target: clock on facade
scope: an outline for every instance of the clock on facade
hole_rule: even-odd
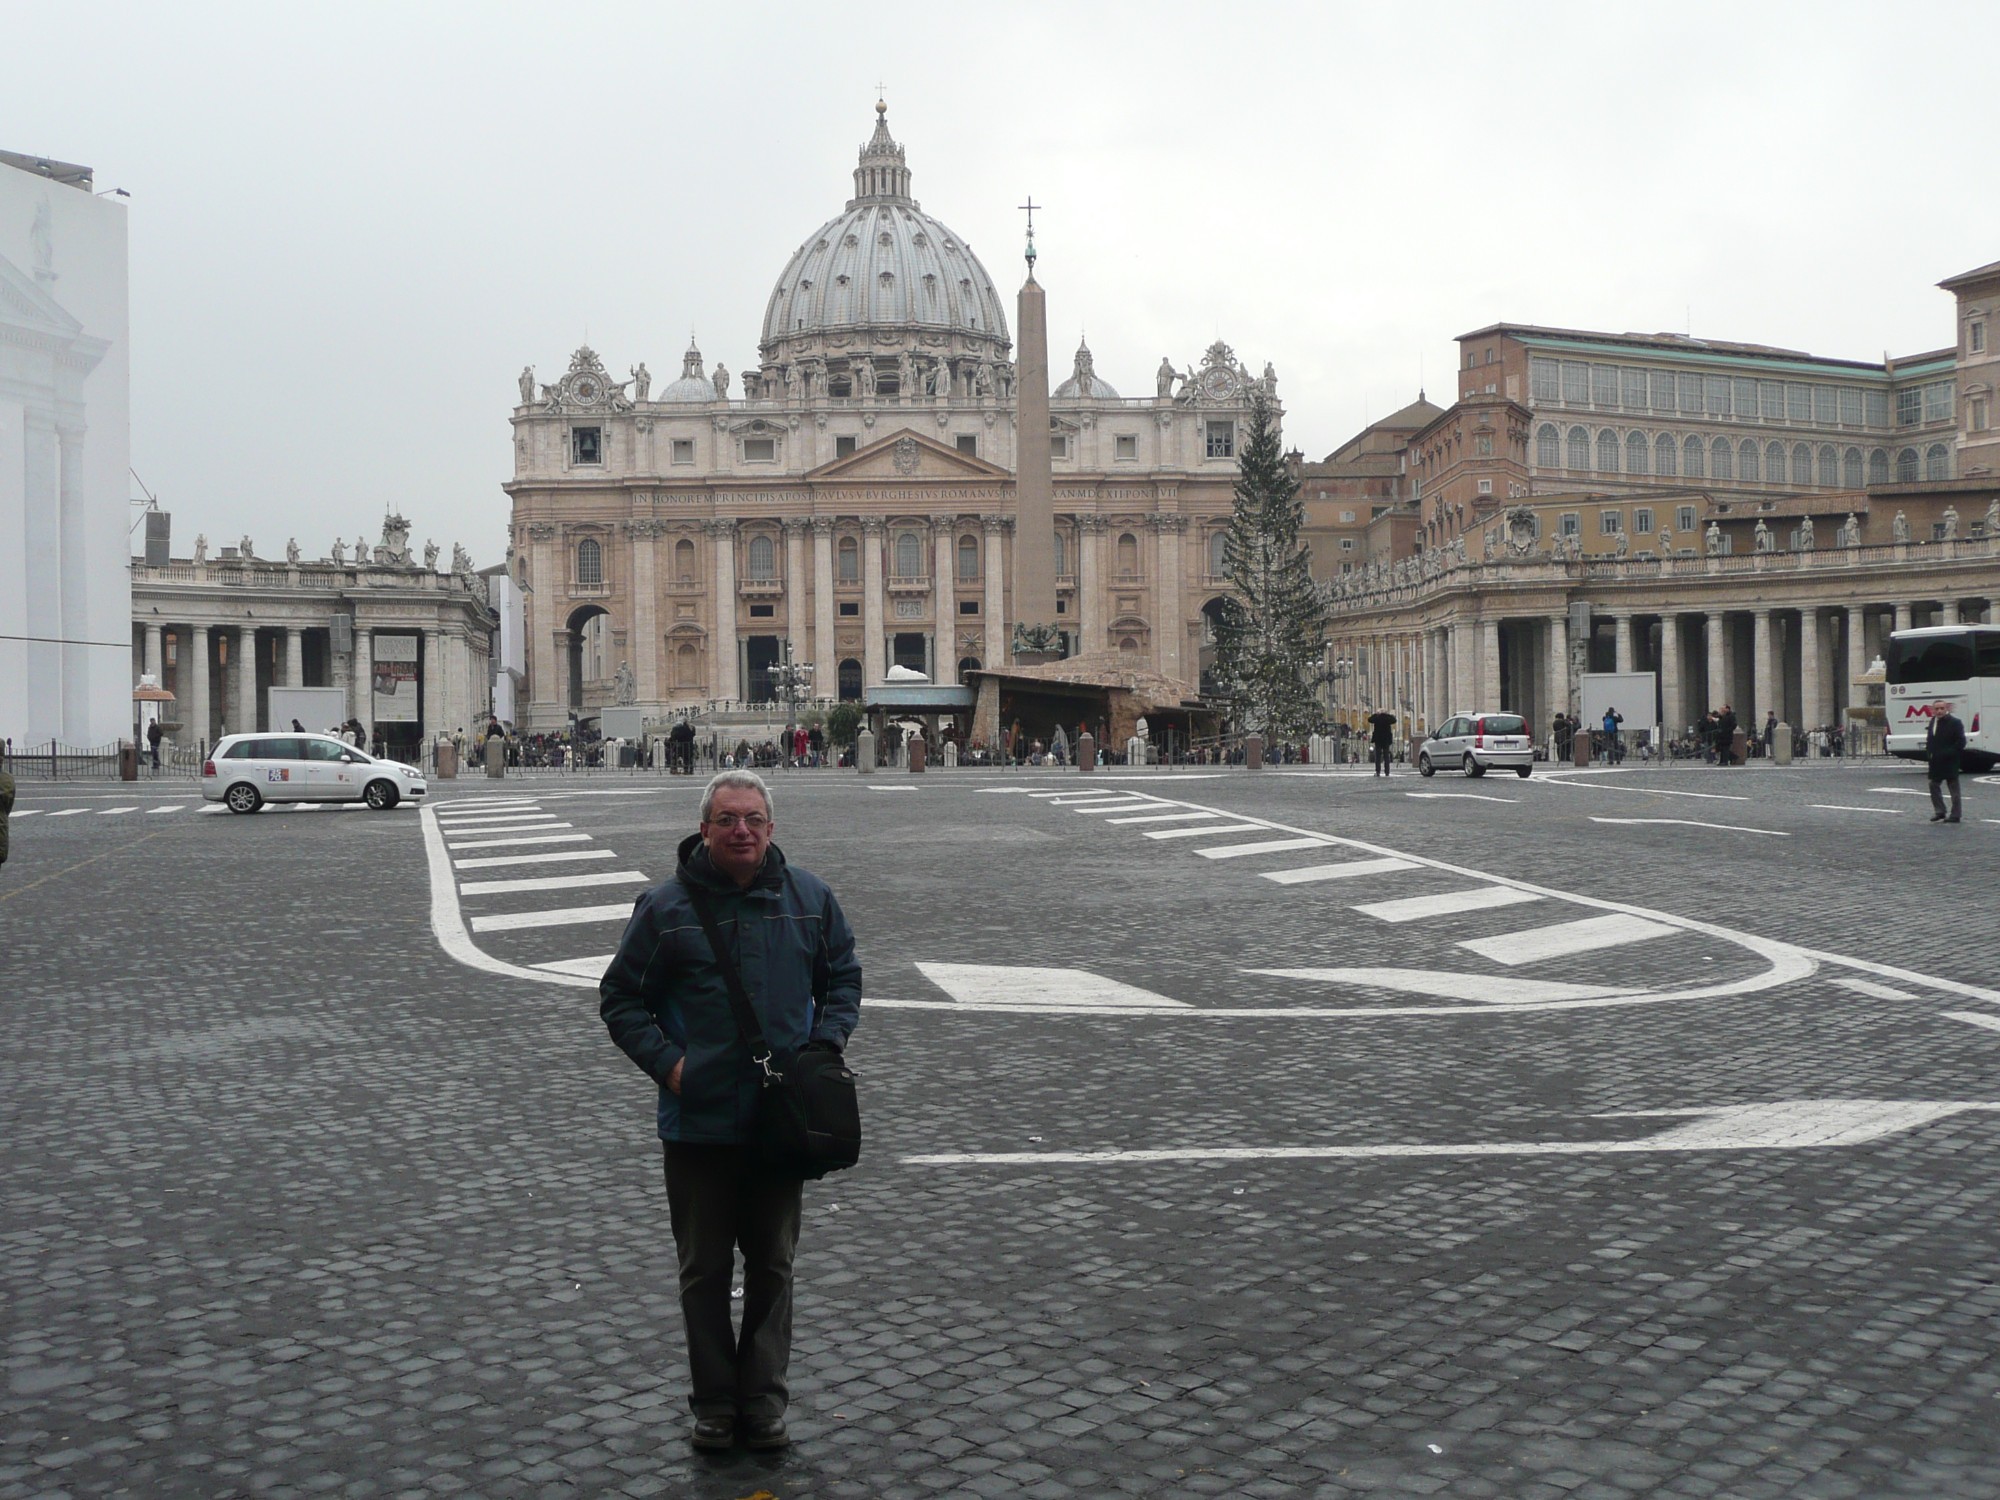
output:
[[[594,404],[601,398],[603,390],[602,384],[594,375],[583,374],[574,378],[570,390],[571,399],[582,404]]]

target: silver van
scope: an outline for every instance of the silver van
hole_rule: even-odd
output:
[[[1523,779],[1532,774],[1533,745],[1523,716],[1510,713],[1458,714],[1441,726],[1418,750],[1418,771],[1425,777],[1433,776],[1440,767],[1460,768],[1467,777],[1479,777],[1489,768],[1512,769]]]

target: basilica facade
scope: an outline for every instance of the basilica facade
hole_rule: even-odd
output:
[[[860,149],[851,198],[786,260],[767,303],[757,361],[735,377],[690,346],[678,377],[657,389],[643,362],[618,379],[591,348],[580,348],[553,382],[523,368],[515,412],[510,569],[521,600],[524,657],[515,718],[523,729],[551,729],[619,702],[664,715],[691,708],[727,714],[767,702],[784,663],[810,668],[809,698],[854,700],[899,665],[943,683],[1008,660],[1016,531],[1017,375],[1003,296],[969,244],[918,206],[905,156],[878,102],[874,136]],[[1260,390],[1276,404],[1275,372],[1253,375],[1220,340],[1186,370],[1162,358],[1151,395],[1127,398],[1097,373],[1087,345],[1049,395],[1057,622],[1069,654],[1117,649],[1196,691],[1222,582],[1221,549],[1251,398]]]

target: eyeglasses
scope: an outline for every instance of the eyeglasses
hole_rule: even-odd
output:
[[[711,825],[724,831],[734,830],[739,824],[753,833],[760,833],[770,826],[771,820],[763,814],[738,815],[731,813],[724,813],[714,816],[708,820]]]

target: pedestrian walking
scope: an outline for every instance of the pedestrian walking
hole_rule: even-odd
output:
[[[787,861],[775,843],[770,789],[756,773],[738,770],[715,775],[701,799],[699,832],[680,842],[677,874],[641,896],[600,987],[602,1018],[613,1040],[659,1086],[657,1115],[691,1372],[692,1445],[703,1450],[784,1448],[793,1303],[793,1268],[802,1215],[801,1182],[765,1172],[753,1144],[762,1077],[735,1020],[730,989],[715,948],[730,948],[771,1053],[765,1062],[781,1071],[806,1048],[841,1052],[859,1019],[861,973],[852,932],[828,885]],[[731,1325],[732,1273],[736,1248],[743,1254],[741,1333]],[[704,907],[718,932],[714,948],[704,934]]]
[[[16,785],[13,776],[0,769],[0,865],[4,865],[8,856],[9,841],[8,824],[16,794]]]
[[[1383,709],[1370,714],[1367,721],[1371,728],[1371,741],[1373,774],[1386,777],[1391,775],[1391,753],[1393,742],[1393,731],[1398,721],[1396,716]]]
[[[1952,711],[1948,701],[1940,700],[1934,704],[1925,739],[1929,792],[1934,811],[1931,822],[1959,823],[1961,819],[1960,778],[1966,735],[1963,723]],[[1950,793],[1949,814],[1942,793],[1947,786]]]
[[[160,770],[160,744],[164,733],[160,719],[155,718],[147,726],[146,736],[149,749],[150,769],[156,772]]]
[[[1732,707],[1725,703],[1717,715],[1714,726],[1715,744],[1718,756],[1718,764],[1725,767],[1735,765],[1734,750],[1734,738],[1739,724]]]

